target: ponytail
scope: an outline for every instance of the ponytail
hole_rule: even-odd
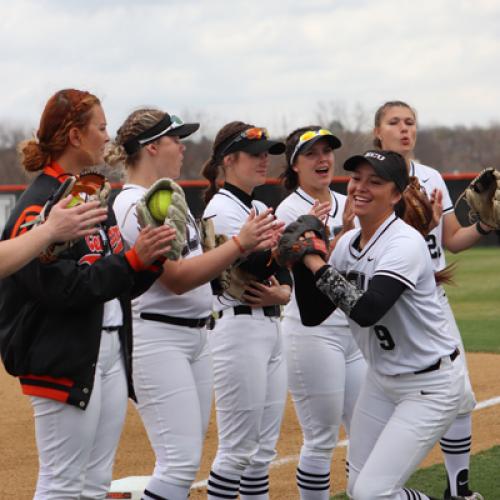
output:
[[[219,168],[224,160],[221,152],[224,148],[223,144],[233,136],[239,134],[245,130],[253,127],[253,125],[239,121],[234,121],[228,123],[221,128],[215,137],[210,158],[202,167],[201,173],[209,182],[209,187],[205,190],[204,195],[205,203],[208,203],[218,190],[217,181],[219,173]]]
[[[209,181],[209,185],[204,194],[204,200],[206,205],[216,193],[218,191],[217,180],[219,169],[218,161],[216,159],[213,152],[210,158],[202,167],[201,174]]]

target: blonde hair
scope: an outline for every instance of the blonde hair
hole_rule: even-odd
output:
[[[141,152],[140,150],[128,155],[123,145],[131,139],[138,136],[141,133],[151,128],[155,125],[165,116],[165,112],[152,108],[143,108],[132,112],[125,120],[118,130],[115,140],[110,142],[105,155],[105,159],[106,163],[112,166],[122,163],[126,167],[132,167],[138,162]]]

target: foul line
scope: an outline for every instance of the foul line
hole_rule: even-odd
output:
[[[273,461],[270,466],[273,468],[288,464],[288,463],[297,462],[299,459],[299,455],[294,455],[290,456],[287,456]],[[500,404],[500,396],[477,403],[474,409],[476,411],[494,406]],[[193,484],[191,488],[193,489],[207,487],[207,480],[203,480]],[[342,440],[337,443],[336,447],[346,447],[348,443],[348,440]]]

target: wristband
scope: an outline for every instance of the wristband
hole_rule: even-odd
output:
[[[239,250],[241,254],[245,254],[246,252],[242,245],[241,244],[239,237],[233,234],[232,239],[235,243]]]
[[[480,221],[479,220],[476,224],[476,229],[479,234],[485,236],[490,234],[493,230],[486,230],[481,227]]]

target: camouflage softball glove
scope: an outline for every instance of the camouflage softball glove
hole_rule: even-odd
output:
[[[412,176],[408,185],[403,193],[403,197],[405,204],[405,209],[403,219],[406,223],[418,230],[423,236],[427,235],[431,229],[433,218],[433,207],[425,191],[421,186],[417,177]]]
[[[279,265],[286,267],[291,267],[298,262],[302,260],[305,255],[310,254],[317,254],[326,260],[328,255],[329,243],[328,235],[325,226],[319,219],[312,215],[302,215],[294,222],[289,224],[285,229],[278,245],[278,249],[275,254],[275,258]],[[308,232],[313,232],[315,236],[309,237],[303,237]]]
[[[479,173],[470,183],[469,185],[456,201],[456,206],[463,197],[465,199],[470,208],[469,215],[471,222],[481,222],[496,230],[500,229],[500,171],[493,168],[486,168]]]
[[[170,243],[171,249],[164,256],[170,260],[178,260],[186,243],[186,228],[189,218],[189,210],[186,201],[184,192],[180,186],[171,179],[167,178],[163,178],[156,181],[136,204],[136,210],[139,223],[142,228],[147,226],[158,227],[165,224],[170,226],[176,230],[176,239]]]

